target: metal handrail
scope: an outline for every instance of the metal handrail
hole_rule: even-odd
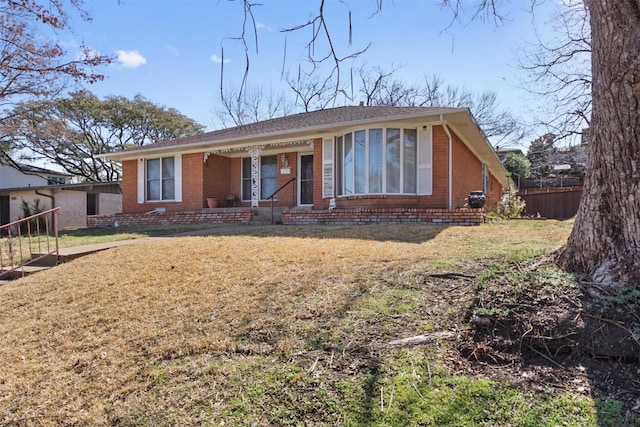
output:
[[[0,238],[0,278],[14,271],[22,268],[23,276],[24,274],[24,266],[33,263],[50,255],[59,255],[57,215],[60,210],[60,206],[28,217],[0,226],[0,236],[6,231],[7,238]],[[46,250],[43,252],[43,243],[40,235],[44,233]],[[44,218],[44,230],[40,230],[40,219]],[[26,237],[23,233],[21,225],[26,224]],[[53,248],[49,238],[52,233],[55,247]],[[31,223],[35,220],[35,230],[32,230]],[[25,241],[26,248],[23,252],[23,241]],[[11,234],[13,229],[15,229],[15,236]],[[48,215],[51,215],[52,219],[50,222]],[[6,251],[3,250],[6,242]],[[33,239],[37,247],[35,249]],[[14,242],[17,238],[17,244]],[[4,263],[6,258],[7,264]],[[37,248],[37,252],[33,251]]]
[[[274,207],[273,204],[273,197],[276,195],[283,189],[298,178],[294,177],[281,186],[269,196],[268,196],[266,200],[271,200],[271,223],[273,226],[273,216],[274,218],[273,211]],[[293,196],[292,204],[295,205],[295,199],[296,195],[294,191]]]

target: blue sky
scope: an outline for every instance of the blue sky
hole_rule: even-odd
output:
[[[224,45],[226,85],[239,85],[244,71],[244,49],[233,39],[241,33],[243,15],[241,2],[224,0],[91,0],[85,4],[94,21],[72,23],[73,33],[64,35],[69,51],[82,42],[99,52],[117,57],[115,62],[101,70],[106,76],[105,81],[87,87],[98,96],[119,95],[130,97],[140,94],[155,103],[173,108],[204,125],[209,130],[221,127],[214,113],[219,91],[222,49]],[[526,115],[533,102],[525,92],[515,87],[521,74],[516,65],[516,52],[535,40],[534,29],[543,34],[548,13],[558,0],[548,0],[536,9],[535,16],[530,13],[531,0],[515,0],[505,3],[506,20],[500,26],[480,21],[455,23],[448,29],[452,13],[440,8],[440,2],[435,0],[384,0],[381,12],[375,15],[377,0],[327,0],[326,15],[339,53],[347,54],[371,44],[369,50],[353,64],[354,68],[363,63],[388,69],[399,67],[396,77],[410,83],[419,83],[424,75],[440,75],[448,84],[462,86],[475,92],[490,90],[497,92],[500,104]],[[298,64],[304,61],[308,30],[286,35],[280,30],[303,23],[314,13],[319,0],[263,0],[263,6],[253,8],[258,30],[258,54],[251,42],[249,84],[286,91],[281,79],[281,70],[297,73]],[[353,18],[353,43],[349,48],[347,27],[349,9]],[[287,57],[283,52],[286,37]]]

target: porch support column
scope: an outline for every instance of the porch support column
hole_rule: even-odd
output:
[[[259,177],[259,158],[262,150],[265,146],[254,146],[249,148],[249,153],[251,157],[251,207],[258,207],[259,203],[260,194]]]

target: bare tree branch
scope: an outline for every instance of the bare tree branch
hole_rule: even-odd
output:
[[[272,88],[246,86],[239,97],[240,89],[228,86],[225,91],[224,97],[220,99],[221,105],[216,109],[215,113],[218,119],[223,126],[231,125],[235,126],[265,120],[290,114],[294,109],[294,104],[283,94],[276,94]]]
[[[538,113],[537,124],[546,126],[548,131],[556,135],[558,139],[580,134],[585,126],[589,126],[591,113],[591,39],[588,10],[581,4],[570,4],[553,18],[552,25],[554,36],[553,40],[544,40],[538,35],[536,44],[520,55],[518,66],[528,74],[520,86],[533,94],[548,100]]]

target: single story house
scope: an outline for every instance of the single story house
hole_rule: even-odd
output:
[[[270,195],[275,206],[281,208],[283,223],[440,222],[475,223],[481,216],[481,210],[468,208],[467,199],[471,191],[484,191],[488,207],[495,207],[509,178],[498,157],[467,108],[367,106],[347,106],[292,115],[157,143],[103,155],[112,160],[122,162],[122,215],[106,220],[134,224],[136,216],[154,217],[158,223],[185,222],[185,215],[190,215],[190,222],[217,222],[227,212],[229,222],[246,221],[236,212],[271,206]],[[215,199],[223,209],[209,209],[207,199]]]
[[[60,207],[57,223],[59,230],[87,227],[88,218],[93,215],[111,215],[122,211],[122,196],[119,182],[97,182],[92,183],[62,184],[20,187],[0,189],[0,213],[2,225],[12,222],[24,217],[23,203],[27,203],[32,210],[35,206],[37,201],[41,212],[55,207]]]
[[[122,197],[119,182],[97,183],[83,183],[79,184],[69,183],[71,176],[64,173],[32,165],[10,162],[1,162],[0,167],[0,225],[4,225],[24,217],[23,203],[26,203],[30,210],[34,209],[37,201],[38,208],[42,211],[57,207],[61,208],[58,214],[58,229],[86,227],[88,215],[107,215],[122,211]]]

